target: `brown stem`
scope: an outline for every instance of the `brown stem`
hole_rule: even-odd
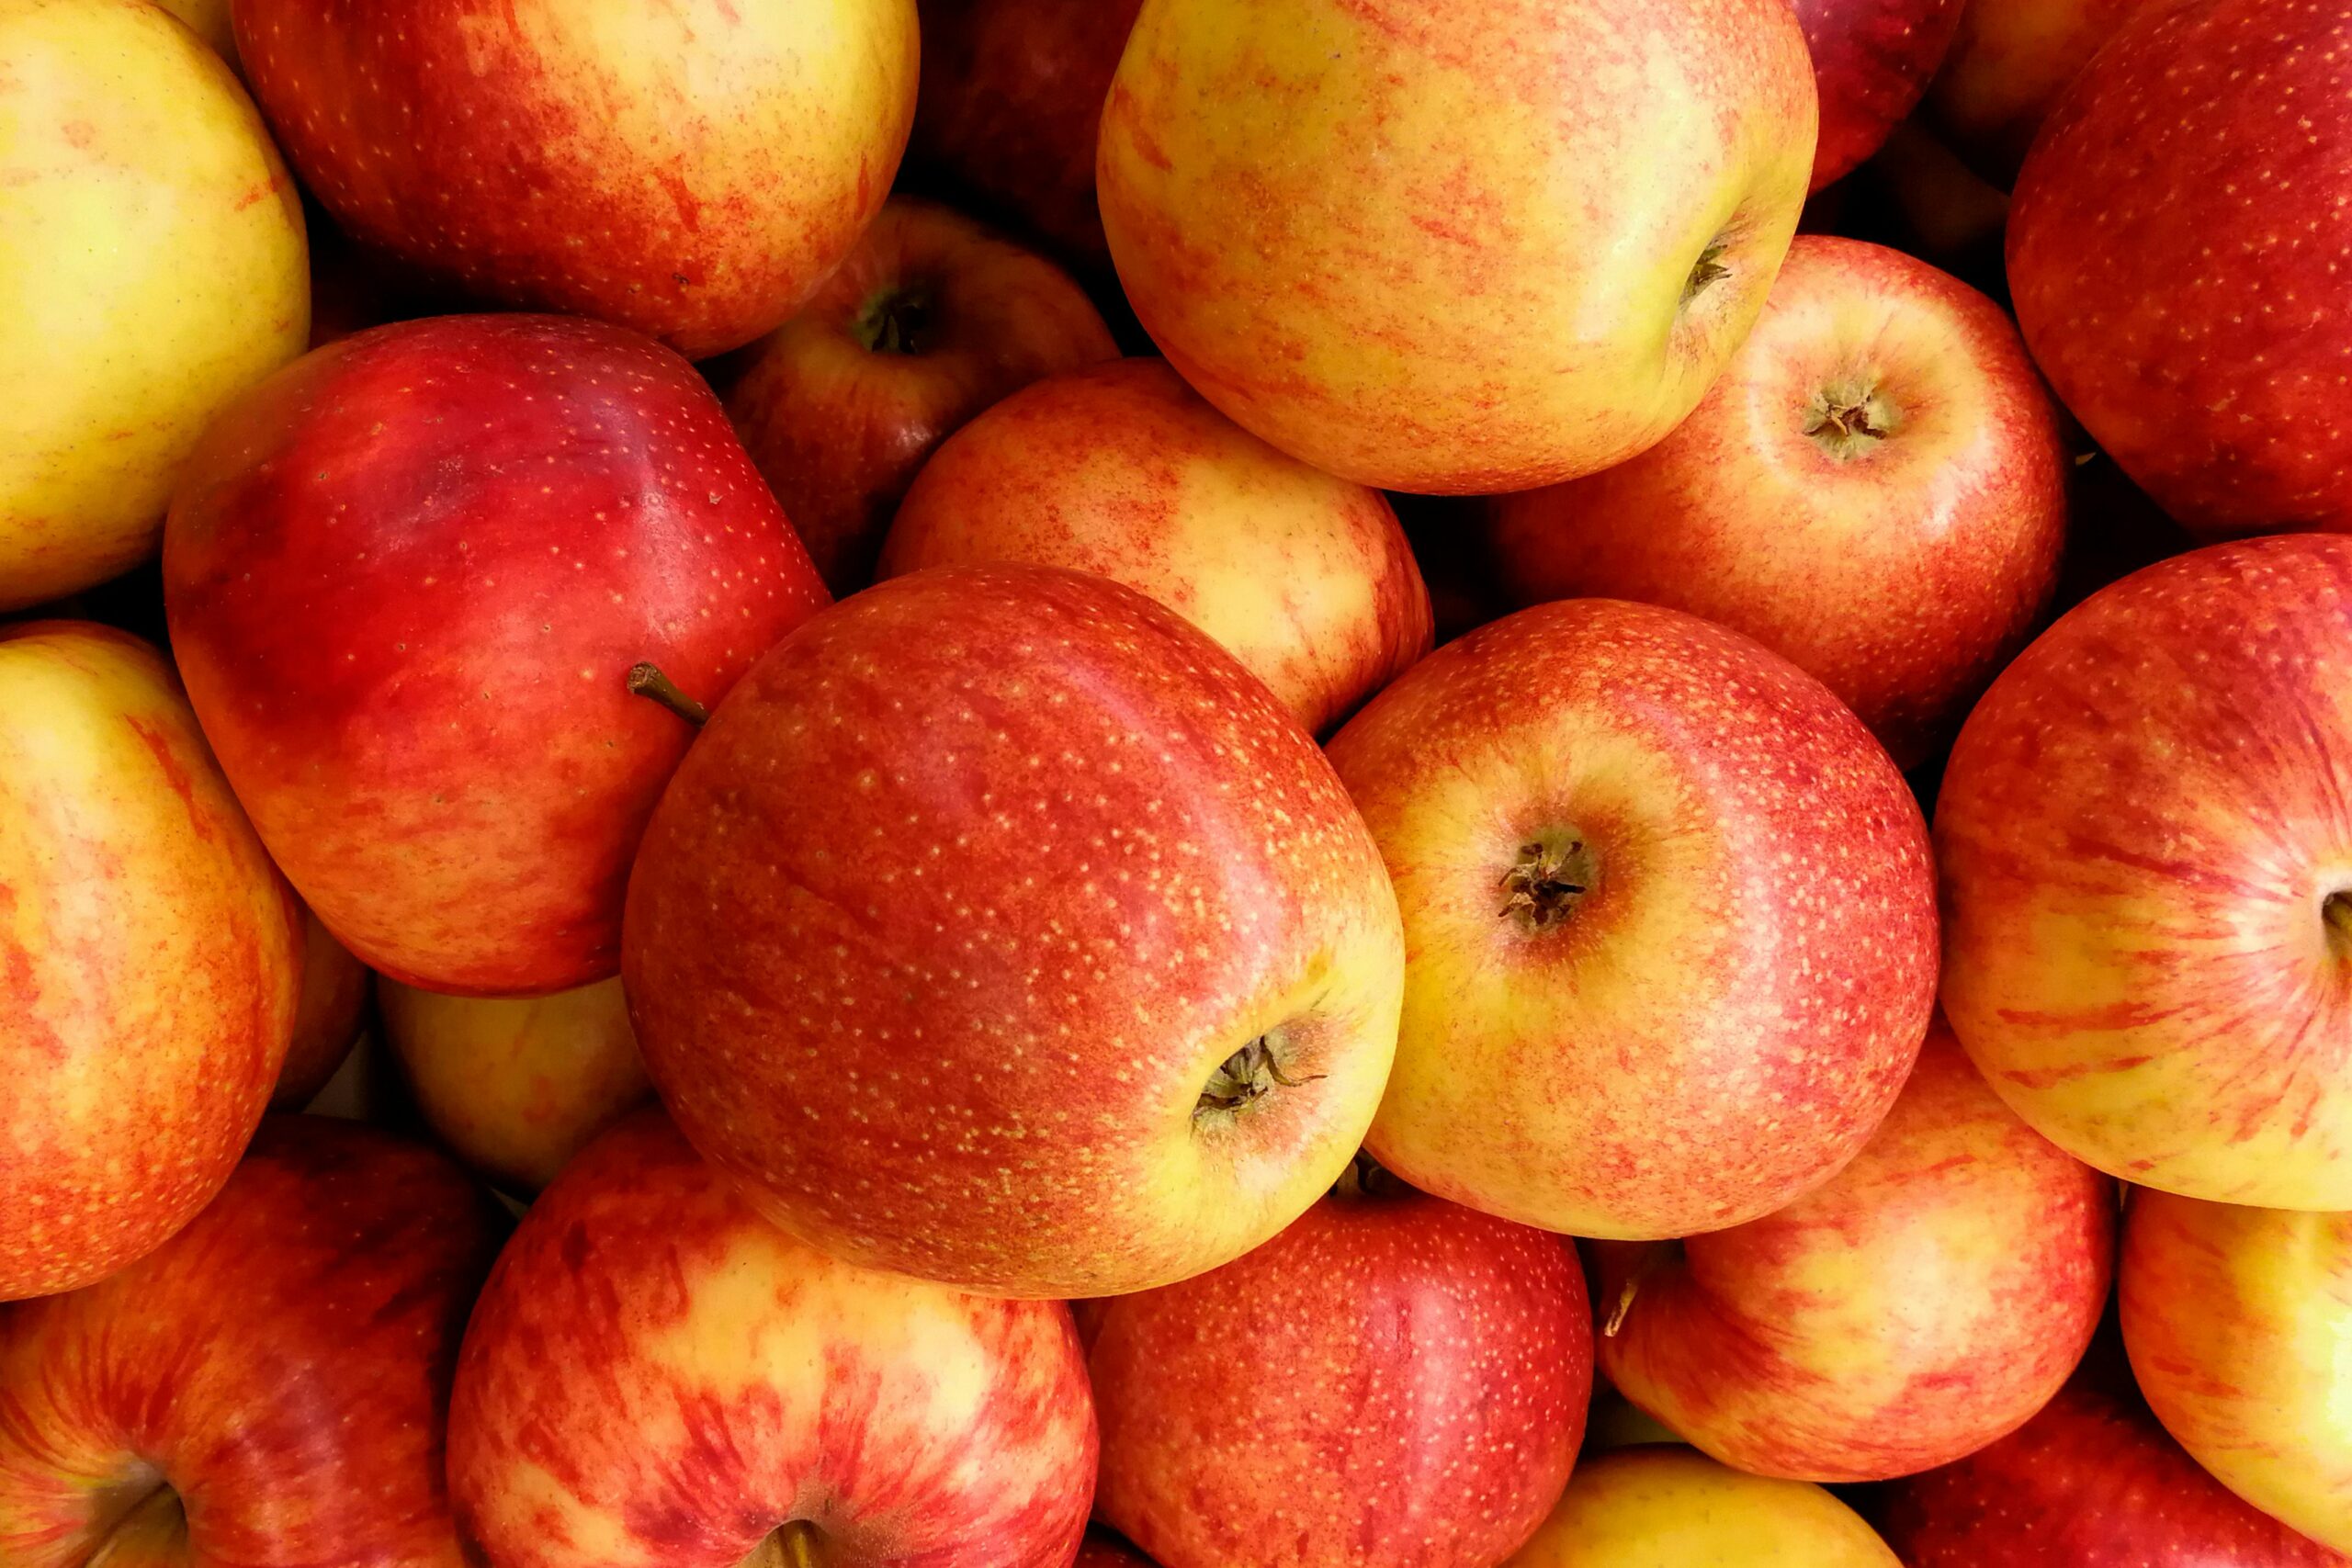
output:
[[[647,697],[658,703],[697,729],[707,721],[707,710],[676,685],[665,673],[651,662],[641,662],[631,667],[626,676],[626,687],[631,694]]]

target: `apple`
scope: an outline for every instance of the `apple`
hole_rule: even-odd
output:
[[[842,1259],[1000,1295],[1070,1299],[1166,1285],[1232,1260],[1302,1214],[1350,1165],[1377,1104],[1394,1050],[1404,955],[1396,906],[1376,850],[1322,753],[1242,665],[1171,612],[1112,581],[1056,569],[1006,565],[940,568],[885,582],[817,617],[763,659],[716,713],[653,814],[629,888],[623,974],[646,1066],[685,1135],[786,1231]]]
[[[1517,612],[1441,649],[1381,694],[1331,741],[1329,751],[1386,859],[1404,919],[1408,962],[1396,1065],[1368,1143],[1378,1160],[1414,1185],[1472,1208],[1555,1231],[1613,1239],[1665,1239],[1731,1226],[1782,1208],[1856,1156],[1894,1101],[1926,1034],[1934,1001],[1937,927],[1932,868],[1918,807],[1884,751],[1821,684],[1747,638],[1679,612],[1609,600],[1571,600]]]
[[[1525,1542],[1548,1514],[1574,1464],[1590,1387],[1592,1339],[1585,1284],[1571,1248],[1558,1238],[1419,1194],[1362,1165],[1336,1191],[1257,1250],[1194,1280],[1095,1304],[1085,1310],[1090,1367],[1102,1439],[1095,1513],[1168,1568],[1491,1568]]]
[[[2336,1551],[2352,1555],[2352,1422],[2346,1414],[2352,1379],[2341,1348],[2352,1339],[2352,1215],[2306,1213],[2227,1205],[2142,1190],[2132,1199],[2119,1277],[2121,1324],[2135,1376],[2156,1416],[2199,1465],[2253,1506]]]
[[[1964,0],[1793,0],[1815,68],[1820,107],[1820,128],[1810,186],[1815,191],[1846,175],[1879,149],[1894,125],[1910,114],[1937,71],[1962,19]]]
[[[1965,723],[1944,774],[1935,818],[1945,921],[1942,998],[1952,1026],[1996,1092],[2043,1134],[2086,1162],[2131,1182],[2213,1201],[2304,1210],[2352,1211],[2352,1088],[2332,1043],[2352,1023],[2352,872],[2337,821],[2352,779],[2352,713],[2341,696],[2352,678],[2352,541],[2309,534],[2211,547],[2146,568],[2098,592],[2057,622],[1999,676]]]
[[[947,175],[959,189],[1045,243],[1066,263],[1091,276],[1108,272],[1109,256],[1096,199],[1095,160],[1102,106],[1142,0],[918,0],[923,47],[922,79],[908,161]]]
[[[309,1104],[343,1065],[363,1029],[371,988],[371,974],[335,940],[315,915],[305,909],[302,967],[298,1003],[288,1048],[269,1103],[273,1111],[300,1111]]]
[[[2200,1469],[2136,1403],[2072,1384],[2022,1428],[1968,1459],[1895,1483],[1883,1503],[1882,1529],[1912,1568],[2342,1568],[2346,1560],[2247,1506]]]
[[[725,399],[735,426],[834,594],[866,587],[890,515],[923,461],[944,437],[989,405],[1045,375],[1115,356],[1117,347],[1085,293],[1058,268],[947,208],[902,197],[888,205],[848,257],[796,317],[751,348]]]
[[[607,1125],[650,1094],[617,977],[570,991],[527,999],[466,998],[438,995],[387,981],[380,991],[385,1042],[398,1061],[424,1119],[438,1138],[472,1169],[503,1190],[527,1195],[542,1190],[572,1156]]]
[[[1603,1271],[1601,1363],[1613,1384],[1679,1436],[1717,1459],[1753,1473],[1821,1482],[1878,1481],[1956,1461],[2015,1429],[2048,1402],[2082,1359],[2106,1304],[2115,1244],[2114,1185],[2035,1134],[1998,1100],[1939,1022],[1894,1107],[1861,1153],[1826,1183],[1774,1213],[1735,1228],[1652,1247]]]
[[[349,1122],[296,1116],[267,1121],[220,1192],[175,1239],[112,1278],[66,1294],[0,1308],[0,1557],[15,1568],[198,1564],[286,1568],[334,1564],[458,1568],[460,1558],[444,1478],[445,1412],[461,1332],[506,1224],[490,1198],[438,1153]]]
[[[994,1301],[840,1263],[770,1227],[656,1111],[628,1119],[587,1149],[529,1211],[494,1269],[466,1337],[449,1416],[449,1481],[469,1560],[507,1568],[732,1568],[736,1565],[1005,1568],[1071,1562],[1083,1530],[1095,1472],[1096,1430],[1081,1351],[1066,1305]]]
[[[1745,1474],[1676,1444],[1617,1449],[1581,1463],[1548,1520],[1526,1547],[1509,1559],[1506,1568],[1698,1568],[1702,1563],[1740,1568],[1902,1568],[1891,1550],[1851,1508],[1817,1485]]]
[[[0,141],[0,613],[42,603],[111,579],[153,554],[175,477],[206,424],[227,401],[302,350],[310,311],[304,229],[298,196],[252,104],[222,61],[183,26],[141,0],[59,0],[8,6],[0,17],[7,128]]]
[[[1789,0],[1466,0],[1442,6],[1387,0],[1145,0],[1104,107],[1097,170],[1101,210],[1120,282],[1141,323],[1184,378],[1239,425],[1312,466],[1362,483],[1408,491],[1475,493],[1532,488],[1615,465],[1652,445],[1689,413],[1756,318],[1797,221],[1813,161],[1816,112],[1812,68]]]
[[[651,342],[612,326],[550,316],[456,316],[377,328],[314,351],[243,398],[206,434],[175,501],[165,548],[164,590],[175,650],[206,732],[266,844],[326,926],[369,966],[404,983],[464,994],[531,994],[588,984],[616,972],[623,892],[642,822],[695,733],[689,722],[629,689],[630,671],[649,661],[695,705],[715,702],[754,659],[825,600],[803,549],[693,367]]]
[[[303,963],[298,907],[221,776],[166,661],[143,641],[83,622],[0,624],[0,1302],[71,1291],[111,1274],[165,1242],[218,1192],[263,1116],[293,1028]]]
[[[1927,117],[1942,135],[1990,177],[2006,186],[2015,177],[2038,131],[2058,99],[2106,39],[2132,17],[2158,4],[2160,0],[1967,0],[1940,70],[1928,90]]]
[[[2352,245],[2352,168],[2335,156],[2352,126],[2336,9],[2279,6],[2263,0],[2191,0],[2150,7],[2124,25],[2087,64],[2044,126],[2016,185],[2007,255],[2014,305],[2028,344],[2060,398],[2107,453],[2174,518],[2202,538],[2306,528],[2352,530],[2352,447],[2324,416],[2352,347],[2352,325],[2318,282]]]
[[[656,6],[619,0],[234,0],[234,37],[248,80],[304,184],[353,235],[447,283],[509,305],[592,316],[639,330],[695,358],[745,344],[786,321],[848,254],[884,200],[910,131],[918,77],[914,0],[668,0]]]
[[[1503,578],[1522,603],[1592,594],[1669,604],[1747,633],[1819,679],[1857,712],[1904,767],[1920,763],[2031,632],[2055,588],[2065,535],[2066,460],[2056,417],[2014,327],[1991,299],[1904,254],[1856,241],[1806,234],[1796,240],[1757,327],[1688,422],[1644,455],[1601,474],[1496,502],[1494,547]]]
[[[1380,492],[1329,476],[1286,457],[1226,419],[1161,360],[1130,359],[1049,378],[996,405],[947,441],[917,478],[884,543],[882,576],[949,564],[1018,560],[1089,571],[1122,581],[1186,616],[1256,674],[1310,733],[1324,733],[1431,649],[1431,600],[1393,510]]]

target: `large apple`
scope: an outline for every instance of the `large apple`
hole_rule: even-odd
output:
[[[1374,846],[1324,757],[1254,676],[1175,614],[1108,580],[1031,565],[944,568],[888,581],[820,615],[765,658],[714,716],[653,816],[629,890],[624,974],[646,1066],[685,1134],[784,1228],[844,1259],[1000,1294],[1072,1299],[1164,1285],[1226,1263],[1296,1219],[1347,1169],[1376,1108],[1394,1050],[1404,954],[1395,903]]]
[[[1048,378],[995,406],[950,439],[917,478],[884,543],[881,575],[970,561],[1019,560],[1090,571],[1123,581],[1183,615],[1256,673],[1312,734],[1325,732],[1430,650],[1433,635],[1430,595],[1392,509],[1380,492],[1310,469],[1233,424],[1159,359],[1132,359]]]
[[[207,735],[277,862],[327,926],[368,964],[405,983],[474,994],[548,992],[610,976],[617,964],[622,894],[642,822],[694,733],[688,721],[629,690],[630,671],[648,660],[695,704],[712,704],[759,655],[825,599],[802,547],[693,367],[651,342],[611,326],[548,316],[456,316],[374,329],[313,352],[242,399],[207,434],[173,503],[164,579],[175,652]]]
[[[1894,126],[1907,117],[1936,73],[1963,14],[1963,0],[1793,0],[1815,68],[1819,97],[1820,128],[1810,186],[1816,191],[1853,169],[1880,147]]]
[[[1986,175],[2007,186],[2018,172],[2039,130],[2060,96],[2104,42],[2131,17],[2165,0],[1967,0],[1940,70],[1928,91],[1928,117],[1942,135]]]
[[[2322,280],[2352,247],[2352,165],[2338,155],[2352,129],[2352,57],[2342,49],[2343,15],[2333,6],[2278,6],[2270,0],[2192,0],[2146,8],[2124,25],[2082,72],[2044,126],[2018,181],[2007,237],[2008,280],[2023,334],[2060,398],[2104,449],[2179,523],[2204,537],[2302,528],[2352,530],[2352,443],[2324,416],[2352,349],[2352,315],[2337,310]]]
[[[1615,1450],[1580,1464],[1547,1523],[1505,1568],[1901,1568],[1892,1551],[1852,1509],[1815,1484],[1747,1475],[1677,1445],[1653,1445]]]
[[[1815,152],[1815,94],[1803,35],[1786,0],[1145,0],[1104,108],[1097,173],[1102,212],[1120,281],[1139,320],[1183,377],[1242,427],[1317,468],[1361,482],[1406,491],[1481,492],[1532,488],[1611,466],[1650,446],[1687,415],[1754,321],[1794,229]]]
[[[2040,1131],[2081,1158],[2131,1182],[2216,1201],[2325,1211],[2352,1210],[2352,829],[2343,818],[2352,773],[2352,541],[2310,534],[2213,547],[2151,566],[2093,595],[2037,640],[1998,678],[1965,724],[1944,774],[1935,818],[1946,922],[1943,999],[1953,1027],[1996,1090]]]
[[[530,1195],[545,1187],[575,1154],[613,1121],[650,1094],[617,978],[526,1000],[446,997],[386,981],[380,998],[385,1038],[428,1126],[467,1165],[503,1190]]]
[[[2339,1568],[2348,1561],[2260,1513],[2230,1494],[2176,1445],[2142,1406],[2085,1387],[2069,1386],[2021,1429],[1965,1460],[1896,1483],[1880,1505],[1882,1529],[1912,1568]]]
[[[70,1294],[0,1308],[0,1558],[13,1568],[319,1568],[319,1564],[460,1568],[445,1478],[445,1413],[461,1332],[506,1223],[491,1198],[440,1154],[348,1122],[296,1116],[271,1119],[211,1204],[166,1246],[111,1279]]]
[[[6,127],[0,134],[0,613],[43,602],[96,584],[131,567],[153,552],[175,474],[210,417],[241,391],[302,351],[310,311],[304,229],[299,199],[252,104],[220,59],[182,26],[144,0],[18,0],[0,10]]]
[[[1754,1473],[1822,1482],[1877,1481],[1952,1461],[2012,1431],[2048,1402],[2080,1360],[2106,1304],[2114,1246],[2115,1187],[2029,1128],[1991,1092],[1946,1028],[1936,1027],[1894,1108],[1860,1154],[1827,1183],[1771,1215],[1604,1269],[1602,1364],[1613,1384],[1682,1438],[1718,1459]]]
[[[235,0],[233,28],[245,74],[305,185],[354,235],[471,291],[514,305],[588,315],[639,329],[695,357],[741,345],[785,321],[849,252],[888,193],[910,125],[918,80],[914,0]]]
[[[105,1277],[159,1246],[201,1209],[226,1179],[262,1116],[289,1043],[303,968],[299,908],[220,774],[167,663],[146,643],[94,624],[49,622],[0,626],[0,1302],[71,1290]]]
[[[1362,1165],[1340,1189],[1266,1245],[1208,1275],[1082,1309],[1102,1446],[1095,1513],[1170,1568],[1491,1568],[1526,1541],[1552,1508],[1575,1461],[1590,1385],[1592,1338],[1584,1280],[1570,1247],[1556,1237],[1419,1194]]]
[[[1057,267],[945,207],[902,197],[888,204],[844,262],[794,319],[749,349],[726,398],[730,418],[833,592],[843,595],[866,585],[889,519],[918,469],[942,439],[983,409],[1045,375],[1115,356],[1117,346],[1084,292]]]
[[[1521,611],[1443,647],[1377,697],[1331,741],[1329,752],[1385,854],[1402,908],[1409,959],[1396,1066],[1369,1141],[1379,1160],[1417,1186],[1490,1213],[1578,1235],[1657,1240],[1730,1226],[1781,1208],[1856,1155],[1894,1102],[1929,1025],[1936,970],[1936,897],[1924,824],[1900,773],[1856,719],[1819,683],[1745,637],[1679,612],[1613,601],[1578,599]]]
[[[1590,594],[1667,604],[1746,632],[1823,681],[1858,713],[1905,767],[1918,764],[2031,631],[2055,587],[2065,534],[2066,459],[2054,413],[2012,324],[1992,300],[1908,255],[1861,242],[1805,234],[1795,242],[1758,324],[1690,419],[1648,453],[1599,475],[1498,502],[1493,543],[1505,582],[1522,602]]]
[[[2157,1417],[2204,1469],[2253,1506],[2340,1552],[2352,1553],[2352,1372],[2342,1348],[2352,1341],[2352,1215],[2303,1213],[2232,1206],[2142,1190],[2133,1196],[2119,1275],[2121,1323],[2134,1373]]]
[[[833,1261],[770,1227],[656,1111],[628,1119],[589,1148],[530,1210],[495,1268],[467,1335],[450,1411],[449,1483],[471,1560],[503,1568],[808,1568],[853,1563],[858,1568],[1021,1568],[1070,1562],[1086,1523],[1097,1439],[1082,1356],[1067,1306],[993,1301]]]
[[[299,1111],[306,1107],[342,1066],[363,1030],[370,995],[372,976],[307,908],[303,913],[304,946],[299,1000],[287,1051],[270,1101],[271,1110]]]

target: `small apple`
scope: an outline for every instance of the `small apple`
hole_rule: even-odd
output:
[[[1963,0],[1793,0],[1815,68],[1820,104],[1820,128],[1810,186],[1816,191],[1852,170],[1879,148],[1894,126],[1910,115],[1943,58],[1963,15]]]
[[[2103,43],[2128,19],[2163,0],[1967,0],[1940,70],[1928,88],[1927,119],[1981,171],[2005,187],[2014,179],[2041,126],[2059,98]]]
[[[945,207],[901,197],[888,205],[848,257],[795,318],[748,349],[726,396],[729,417],[832,592],[842,596],[868,585],[883,534],[916,471],[942,440],[979,412],[1040,377],[1117,355],[1116,344],[1083,291],[1056,266]]]
[[[299,1111],[310,1103],[345,1061],[363,1029],[371,990],[371,973],[347,952],[318,919],[305,908],[303,958],[299,1000],[288,1049],[270,1100],[272,1111]]]
[[[206,732],[266,842],[320,918],[367,964],[403,983],[469,994],[537,993],[586,984],[616,972],[623,892],[642,823],[694,733],[688,722],[630,689],[631,670],[648,661],[695,705],[713,703],[771,644],[825,601],[817,575],[705,383],[674,354],[620,328],[554,316],[450,316],[378,328],[318,349],[243,397],[206,435],[175,499],[164,581],[175,654]]]
[[[1572,600],[1517,612],[1441,649],[1381,694],[1330,742],[1329,753],[1385,857],[1403,913],[1409,963],[1396,1065],[1368,1143],[1377,1159],[1416,1186],[1489,1213],[1581,1236],[1659,1240],[1734,1225],[1783,1207],[1854,1157],[1893,1104],[1925,1037],[1934,1000],[1937,931],[1932,868],[1918,807],[1883,750],[1822,684],[1745,637],[1679,612],[1608,600]]]
[[[1290,458],[1230,423],[1159,359],[1130,359],[1053,377],[1005,400],[950,438],[917,478],[884,543],[880,575],[978,561],[1017,560],[1093,572],[1123,582],[1183,615],[1258,675],[1310,733],[1323,734],[1429,651],[1433,636],[1430,596],[1394,512],[1380,492],[1328,476]]]
[[[1556,1237],[1419,1194],[1362,1162],[1337,1190],[1259,1249],[1196,1279],[1082,1308],[1102,1445],[1095,1513],[1169,1568],[1490,1568],[1525,1542],[1553,1506],[1575,1461],[1591,1381],[1592,1337],[1584,1280],[1571,1248]]]
[[[1678,1445],[1656,1445],[1615,1450],[1581,1462],[1548,1521],[1505,1568],[1903,1568],[1892,1551],[1854,1511],[1818,1485],[1746,1475]]]
[[[992,1301],[831,1260],[769,1225],[651,1110],[628,1119],[590,1146],[530,1209],[493,1270],[467,1334],[449,1413],[449,1482],[469,1561],[508,1568],[733,1568],[737,1565],[1008,1568],[1071,1562],[1085,1525],[1096,1463],[1096,1429],[1081,1352],[1066,1305]]]
[[[1166,1285],[1227,1262],[1296,1219],[1348,1168],[1377,1104],[1394,1049],[1404,955],[1395,901],[1374,845],[1327,761],[1254,676],[1175,614],[1106,579],[1031,565],[917,571],[845,601],[784,640],[716,711],[653,815],[629,889],[623,971],[645,1064],[683,1132],[784,1229],[839,1258],[995,1294],[1067,1299]]]

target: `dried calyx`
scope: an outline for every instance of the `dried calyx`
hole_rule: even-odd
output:
[[[1281,1062],[1276,1036],[1272,1032],[1254,1038],[1227,1057],[1212,1074],[1200,1093],[1194,1116],[1237,1113],[1279,1088],[1294,1088],[1318,1080],[1320,1074],[1301,1077],[1291,1076]]]
[[[1714,284],[1728,276],[1731,269],[1722,260],[1728,248],[1727,241],[1719,237],[1705,247],[1686,278],[1680,302],[1686,307]]]
[[[1599,869],[1597,859],[1579,836],[1563,835],[1523,844],[1514,863],[1503,873],[1499,884],[1504,896],[1498,914],[1532,931],[1544,931],[1566,919],[1577,902],[1590,892],[1597,883]]]
[[[917,286],[903,286],[873,298],[859,315],[854,330],[860,344],[870,353],[912,355],[925,351],[934,303],[930,289]]]
[[[1803,421],[1803,431],[1834,458],[1842,460],[1862,456],[1895,432],[1900,423],[1900,411],[1883,392],[1875,378],[1859,376],[1841,378],[1818,389],[1807,401]]]

